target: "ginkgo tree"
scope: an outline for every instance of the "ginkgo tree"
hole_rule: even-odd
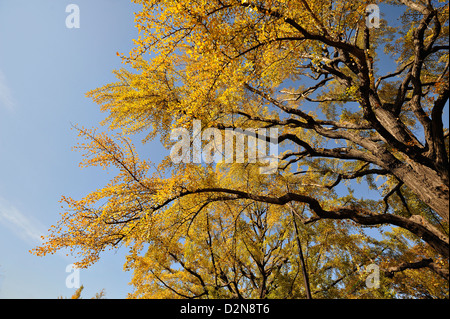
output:
[[[77,147],[85,153],[84,166],[116,167],[117,174],[110,183],[79,200],[62,197],[67,208],[42,245],[33,251],[40,256],[64,248],[76,249],[81,256],[79,265],[86,267],[98,260],[102,251],[125,245],[131,249],[125,267],[134,271],[135,292],[131,297],[221,298],[318,297],[448,297],[449,220],[448,129],[443,116],[449,97],[448,6],[442,1],[389,0],[383,5],[395,7],[402,19],[395,26],[382,19],[378,29],[366,24],[366,9],[371,1],[273,0],[262,1],[212,0],[179,1],[173,0],[134,0],[143,6],[134,19],[140,34],[130,54],[119,54],[129,67],[114,71],[117,81],[87,93],[108,116],[102,124],[107,130],[76,128],[88,142]],[[278,168],[275,174],[260,174],[259,167],[265,165],[250,160],[229,162],[210,163],[174,162],[169,155],[154,170],[149,160],[139,158],[131,138],[136,133],[146,133],[144,142],[159,137],[168,150],[175,144],[171,132],[177,128],[192,129],[194,121],[201,121],[203,129],[214,128],[224,134],[231,129],[278,128]],[[370,263],[381,268],[381,288],[372,290],[364,285],[364,269]],[[370,198],[364,198],[361,188],[370,190]],[[385,71],[387,64],[396,64],[391,70]]]

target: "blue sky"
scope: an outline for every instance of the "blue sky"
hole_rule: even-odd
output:
[[[72,2],[57,0],[0,0],[0,298],[53,298],[72,295],[75,290],[66,288],[66,266],[75,260],[62,254],[43,257],[32,256],[28,251],[39,243],[39,236],[45,234],[48,228],[58,221],[61,210],[59,200],[62,194],[78,199],[105,184],[112,176],[103,170],[78,168],[81,154],[70,149],[77,143],[77,132],[71,128],[71,123],[89,127],[97,125],[105,116],[99,112],[98,106],[84,96],[87,91],[116,80],[110,71],[123,66],[116,52],[128,52],[137,33],[134,27],[134,12],[140,8],[127,0],[77,0]],[[100,262],[87,270],[81,270],[80,278],[85,287],[83,297],[90,297],[104,288],[108,298],[124,298],[131,289],[128,285],[130,273],[123,272],[124,252],[120,250],[116,253],[106,253]],[[66,29],[66,6],[73,3],[80,7],[80,29]],[[148,150],[152,154],[151,144]]]

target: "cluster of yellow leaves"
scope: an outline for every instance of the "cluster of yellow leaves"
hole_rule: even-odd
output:
[[[61,202],[67,205],[67,211],[61,214],[61,222],[49,229],[51,233],[47,237],[44,245],[33,250],[37,255],[44,255],[63,248],[70,248],[71,253],[74,248],[80,248],[78,254],[84,257],[77,265],[85,267],[98,260],[100,252],[107,248],[116,246],[124,239],[127,244],[138,238],[131,235],[138,226],[140,221],[145,220],[148,214],[145,203],[154,201],[152,197],[158,190],[158,179],[148,175],[149,163],[145,161],[140,161],[128,137],[118,136],[121,145],[105,134],[96,134],[91,130],[79,129],[80,135],[84,135],[91,143],[79,145],[75,148],[85,150],[85,158],[81,166],[99,166],[105,169],[114,165],[118,172],[114,179],[106,186],[90,193],[81,200],[75,200],[70,197],[62,196]]]
[[[301,65],[313,56],[319,56],[323,48],[314,41],[301,41],[297,30],[285,23],[285,19],[295,19],[309,32],[327,33],[336,38],[348,32],[363,20],[365,7],[370,1],[342,2],[331,4],[327,1],[273,1],[255,2],[250,8],[237,1],[200,1],[156,1],[135,1],[144,7],[136,16],[136,26],[140,32],[140,37],[134,41],[136,45],[124,60],[140,72],[136,75],[122,69],[116,72],[119,82],[90,92],[89,96],[102,105],[102,110],[109,112],[108,120],[113,128],[121,127],[128,132],[144,129],[149,130],[149,137],[154,137],[157,132],[165,132],[172,123],[174,127],[190,125],[193,117],[211,121],[223,118],[232,111],[249,108],[244,101],[248,100],[244,93],[243,84],[248,83],[269,94],[286,81],[295,79],[301,72]],[[273,11],[279,14],[280,18],[272,16]],[[260,5],[266,10],[258,10]],[[150,59],[145,61],[146,53]]]

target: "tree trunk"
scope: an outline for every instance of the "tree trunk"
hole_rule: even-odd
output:
[[[448,176],[440,176],[438,171],[426,166],[411,158],[407,158],[407,154],[403,153],[406,158],[406,161],[395,160],[384,151],[379,154],[384,157],[383,161],[387,164],[384,168],[388,169],[400,180],[407,186],[425,203],[438,214],[447,222],[449,221],[449,195]],[[420,147],[420,143],[410,131],[390,111],[386,110],[382,107],[378,97],[370,95],[370,104],[373,106],[374,114],[379,122],[392,136],[391,140],[386,140],[387,143],[396,148],[395,142],[397,141],[403,144]]]
[[[405,162],[392,170],[393,174],[407,186],[426,204],[443,218],[445,222],[449,222],[449,188],[438,174],[438,173],[423,165],[414,162],[406,163]]]

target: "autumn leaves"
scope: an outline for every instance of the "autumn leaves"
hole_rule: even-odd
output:
[[[124,245],[130,249],[125,267],[134,271],[133,283],[137,291],[129,297],[173,298],[306,298],[305,278],[309,279],[311,294],[314,298],[388,298],[395,296],[448,296],[448,285],[445,281],[448,223],[423,195],[433,196],[434,185],[441,185],[442,198],[448,197],[448,169],[436,165],[426,151],[432,144],[448,150],[448,135],[439,124],[443,101],[448,101],[448,86],[439,88],[436,101],[417,92],[434,92],[425,88],[448,78],[448,58],[443,42],[448,33],[448,9],[438,6],[433,16],[409,22],[411,12],[422,15],[410,1],[404,1],[402,26],[377,28],[375,6],[368,16],[370,25],[365,20],[369,1],[320,1],[258,1],[258,10],[249,11],[249,1],[137,1],[143,8],[135,17],[140,36],[135,42],[136,46],[124,60],[131,68],[114,71],[117,81],[87,93],[106,113],[103,133],[83,129],[79,132],[91,142],[79,147],[85,154],[84,166],[117,167],[117,174],[110,183],[79,200],[63,197],[67,210],[37,254],[51,253],[62,248],[79,248],[82,266],[89,266],[99,258],[102,251]],[[158,166],[152,167],[149,161],[140,159],[128,135],[145,131],[145,141],[158,137],[170,153]],[[428,136],[428,144],[409,147],[404,143],[407,139],[424,140],[415,134],[423,105],[434,111],[425,132],[443,131]],[[379,50],[383,48],[398,50],[398,71],[386,75],[378,74]],[[416,269],[402,268],[392,277],[382,275],[395,264],[416,265],[416,258],[429,258],[437,268]],[[380,276],[375,289],[366,288],[362,268],[374,264]],[[422,226],[412,216],[422,216],[433,228],[433,235]],[[425,38],[413,30],[424,25]],[[424,40],[430,57],[423,59]],[[379,235],[369,237],[367,227]]]

